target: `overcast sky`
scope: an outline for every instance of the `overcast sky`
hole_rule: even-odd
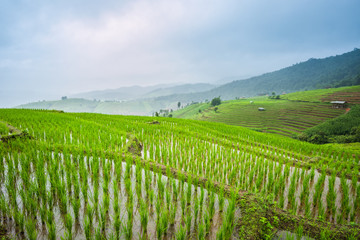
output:
[[[134,85],[151,85],[160,83],[215,82],[221,79],[240,79],[279,69],[312,58],[320,58],[344,53],[360,47],[360,0],[354,0],[186,0],[75,0],[50,1],[46,0],[0,0],[0,107],[9,107],[28,102],[46,99],[55,99],[65,95],[92,90],[106,89]]]

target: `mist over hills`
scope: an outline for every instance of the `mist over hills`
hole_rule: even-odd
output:
[[[148,86],[137,86],[123,87],[116,89],[101,90],[75,94],[68,97],[73,98],[81,98],[91,100],[103,100],[107,101],[111,100],[120,101],[130,100],[151,98],[178,93],[186,94],[187,93],[195,93],[201,91],[206,91],[211,89],[216,86],[211,84],[205,83],[197,83],[195,84],[183,84],[179,85],[173,84],[163,84]]]
[[[161,86],[141,87],[137,86],[117,89],[91,92],[75,95],[79,97],[88,99],[115,100],[124,102],[104,102],[84,100],[80,103],[77,101],[59,101],[33,103],[17,106],[21,108],[28,108],[57,109],[76,112],[83,111],[114,114],[124,114],[149,115],[161,109],[176,109],[178,101],[183,105],[193,102],[199,102],[211,99],[220,95],[223,100],[234,99],[238,97],[249,97],[259,95],[271,94],[273,91],[277,94],[314,89],[356,85],[360,85],[360,50],[356,48],[352,51],[341,55],[333,56],[321,59],[313,59],[300,63],[269,73],[243,80],[236,80],[226,84],[216,87],[209,84],[188,84],[177,86]],[[71,105],[74,102],[82,104],[72,108]],[[89,103],[91,107],[87,106]]]
[[[170,98],[177,99],[180,101],[202,101],[206,99],[211,99],[218,96],[225,100],[234,99],[237,97],[248,97],[260,95],[270,94],[274,92],[278,94],[315,89],[356,85],[360,84],[360,49],[355,49],[352,51],[341,55],[328,57],[323,59],[310,59],[305,62],[299,63],[283,69],[247,79],[243,80],[236,80],[205,92],[194,94],[168,96],[160,97],[159,100],[165,100],[170,101]]]

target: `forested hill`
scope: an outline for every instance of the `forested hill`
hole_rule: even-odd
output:
[[[360,49],[355,49],[352,51],[341,55],[329,57],[322,59],[310,59],[305,62],[299,63],[283,69],[245,80],[234,81],[228,84],[219,87],[209,92],[216,96],[220,96],[225,99],[232,99],[236,97],[247,96],[254,96],[260,94],[276,92],[278,94],[285,92],[290,92],[315,89],[331,87],[348,86],[360,84]]]
[[[305,62],[299,63],[280,70],[243,80],[236,80],[232,82],[207,91],[189,94],[180,94],[160,97],[155,99],[157,101],[168,101],[166,102],[180,101],[186,103],[201,101],[220,96],[224,100],[234,99],[238,97],[250,97],[259,95],[270,94],[274,92],[278,94],[300,91],[333,87],[360,85],[360,49],[355,49],[352,51],[341,55],[333,56],[321,59],[316,59],[312,58]]]

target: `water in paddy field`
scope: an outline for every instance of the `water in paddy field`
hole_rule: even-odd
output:
[[[126,226],[131,226],[132,239],[139,239],[144,235],[140,220],[140,201],[144,199],[147,203],[148,222],[146,235],[148,239],[155,239],[157,235],[157,223],[158,213],[160,208],[160,217],[167,211],[175,211],[174,224],[168,224],[164,239],[173,239],[179,230],[180,225],[187,227],[187,222],[190,222],[187,238],[192,239],[197,239],[199,228],[210,208],[211,199],[213,199],[214,214],[211,219],[210,228],[207,239],[216,239],[216,232],[221,228],[224,214],[227,210],[229,203],[229,199],[224,199],[223,210],[220,212],[219,196],[202,188],[162,175],[155,174],[151,171],[121,162],[120,166],[113,161],[106,159],[83,158],[83,163],[88,174],[86,179],[81,178],[78,163],[82,164],[79,158],[74,158],[70,155],[65,157],[61,154],[55,157],[52,152],[51,157],[53,162],[48,161],[44,165],[43,171],[46,181],[46,192],[51,196],[53,190],[50,166],[56,161],[59,168],[59,177],[58,181],[62,183],[66,190],[66,199],[67,213],[71,215],[73,220],[73,225],[71,230],[73,238],[80,239],[85,239],[85,222],[88,218],[86,209],[90,206],[96,207],[92,217],[93,224],[91,232],[93,237],[98,232],[109,237],[115,233],[114,227],[115,219],[115,189],[118,193],[119,213],[122,225],[120,239],[127,239],[124,233]],[[66,236],[67,232],[64,214],[61,210],[61,201],[56,189],[53,204],[41,199],[38,192],[32,195],[36,203],[34,214],[28,209],[28,205],[24,206],[22,191],[24,183],[22,179],[22,159],[29,157],[24,155],[10,155],[4,157],[4,173],[0,176],[1,188],[0,198],[7,204],[6,210],[1,209],[1,222],[14,238],[21,239],[27,236],[28,232],[24,226],[25,231],[21,231],[13,215],[15,211],[23,213],[27,219],[32,219],[36,225],[37,239],[48,239],[48,227],[42,223],[42,213],[44,209],[53,213],[53,220],[55,224],[57,238]],[[73,201],[76,197],[74,181],[78,181],[80,187],[84,184],[88,186],[86,202],[81,188],[79,196],[80,202],[78,219],[75,221],[75,211]],[[37,160],[30,159],[30,173],[29,177],[31,186],[37,186],[37,177],[35,164]],[[16,209],[13,202],[14,193],[9,194],[8,177],[15,176],[17,189],[16,194]],[[69,167],[77,167],[77,177],[68,178],[69,171],[67,167],[69,158],[74,164]],[[102,213],[105,205],[105,196],[109,196],[108,211],[103,219]],[[98,163],[99,184],[94,183],[94,174]],[[164,195],[160,199],[159,180],[164,184]],[[133,216],[132,224],[128,225],[128,209],[130,209]],[[108,192],[104,194],[105,177],[109,178]],[[9,161],[14,161],[15,157],[19,160],[16,171],[13,163],[9,165]],[[203,198],[202,204],[195,211],[195,201],[199,202]],[[100,231],[101,223],[105,219],[105,232]],[[133,208],[128,208],[129,199],[133,200]],[[236,219],[241,216],[238,208],[235,213]],[[150,191],[146,190],[145,184],[149,184]],[[129,185],[131,189],[132,195],[128,194]],[[94,195],[98,195],[98,201],[94,200]],[[97,185],[99,193],[94,193]],[[191,195],[188,200],[182,200],[187,198],[187,194]],[[175,201],[175,192],[179,193]],[[73,179],[68,186],[68,180]],[[153,199],[150,205],[149,198]],[[234,237],[236,231],[234,228]]]
[[[207,177],[210,174],[214,181],[233,186],[251,192],[256,192],[266,197],[272,195],[272,199],[277,202],[278,206],[295,214],[303,215],[312,218],[319,218],[335,223],[341,223],[360,222],[360,215],[355,208],[359,197],[357,191],[360,184],[358,181],[354,184],[353,180],[346,179],[342,179],[336,176],[332,177],[325,174],[316,169],[305,170],[288,163],[287,164],[272,160],[266,157],[261,157],[259,153],[246,152],[232,148],[227,148],[214,143],[199,140],[198,142],[183,150],[177,150],[182,147],[178,142],[171,140],[163,144],[155,145],[150,142],[149,145],[145,145],[141,156],[146,159],[155,159],[155,161],[164,164],[164,158],[173,156],[172,167],[186,171],[183,166],[189,165],[191,170],[198,168],[194,174]],[[286,155],[280,152],[273,152],[274,155],[290,160],[296,160],[294,156]],[[208,172],[207,166],[212,162],[211,169],[214,173],[223,173],[223,175],[218,176]],[[328,202],[331,196],[333,196],[334,210],[329,209]],[[329,191],[329,185],[333,179],[332,191]],[[199,150],[199,142],[206,146]],[[263,149],[264,152],[269,153],[269,150]],[[237,179],[233,182],[231,179]]]

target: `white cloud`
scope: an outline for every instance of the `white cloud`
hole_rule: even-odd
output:
[[[92,80],[94,86],[101,77],[104,87],[113,87],[114,79],[118,79],[116,85],[139,83],[146,83],[146,81],[167,81],[171,75],[176,80],[180,79],[174,75],[183,75],[178,72],[194,64],[185,60],[193,53],[185,53],[173,43],[182,38],[196,34],[204,29],[211,28],[218,20],[220,16],[225,14],[226,5],[218,1],[206,1],[202,0],[192,1],[168,1],[164,0],[150,1],[141,0],[132,1],[126,6],[117,11],[107,10],[94,19],[84,18],[74,18],[66,19],[53,26],[49,35],[44,35],[41,43],[51,47],[65,66],[66,72],[66,78],[88,81],[90,85]]]

